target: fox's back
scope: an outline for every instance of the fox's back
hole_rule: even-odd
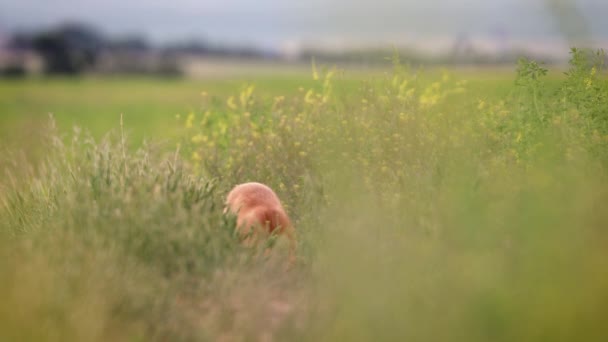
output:
[[[231,212],[237,214],[239,218],[239,225],[252,225],[258,223],[263,225],[269,223],[270,232],[279,226],[286,228],[290,223],[278,197],[271,188],[263,184],[254,182],[239,184],[228,195],[226,203]]]
[[[247,210],[258,207],[282,208],[280,201],[278,197],[271,188],[263,184],[254,182],[246,183],[238,185],[229,192],[227,199],[227,204],[234,213],[243,210]]]

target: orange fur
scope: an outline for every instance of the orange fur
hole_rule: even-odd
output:
[[[273,233],[284,235],[289,239],[290,245],[290,263],[295,262],[295,252],[296,246],[295,231],[288,216],[282,206],[278,197],[271,188],[263,184],[254,182],[239,184],[231,190],[227,197],[225,210],[237,215],[237,226],[242,237],[248,235],[252,229],[262,229],[268,234]],[[254,230],[253,240],[245,239],[245,242],[251,241],[256,242],[258,235]]]

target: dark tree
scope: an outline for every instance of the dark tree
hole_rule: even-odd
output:
[[[45,64],[45,72],[53,74],[77,74],[91,67],[95,64],[98,54],[103,46],[104,42],[100,35],[93,30],[85,26],[73,24],[75,25],[66,25],[54,30],[38,34],[33,38],[32,43],[33,48],[37,51],[44,60]]]

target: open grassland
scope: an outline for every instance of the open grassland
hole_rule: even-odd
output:
[[[46,126],[48,114],[52,113],[62,131],[68,131],[75,125],[85,128],[98,137],[117,127],[122,113],[133,143],[138,143],[145,139],[158,139],[174,137],[176,133],[175,116],[200,112],[203,107],[203,92],[223,100],[241,89],[244,84],[256,84],[256,94],[267,98],[278,96],[293,96],[303,89],[309,90],[315,84],[308,73],[297,74],[243,77],[217,78],[198,80],[174,78],[127,78],[123,77],[107,78],[92,77],[39,79],[35,78],[22,80],[0,79],[0,143],[31,143],[33,136],[27,132],[38,133]],[[498,97],[506,95],[510,91],[514,78],[513,70],[451,71],[455,76],[469,81],[469,87],[478,98]],[[379,77],[392,70],[377,71],[364,73],[347,71],[335,81],[336,93],[352,94],[361,87],[361,82],[372,77]],[[425,78],[441,72],[436,70],[425,73]],[[552,78],[559,78],[559,72],[553,72]]]
[[[310,80],[298,78],[208,81],[108,79],[1,81],[0,101],[3,152],[0,161],[0,340],[63,341],[217,340],[386,341],[604,341],[607,337],[604,320],[608,313],[608,183],[608,87],[601,63],[592,55],[575,50],[567,78],[549,73],[535,62],[523,62],[510,75],[411,70],[396,62],[392,72],[348,79],[331,69],[314,69]],[[298,232],[298,264],[287,273],[282,267],[287,247],[281,239],[269,238],[270,255],[241,246],[234,234],[234,218],[222,216],[223,197],[234,184],[254,180],[269,184],[282,198]],[[47,124],[45,112],[53,111],[57,126]],[[35,147],[25,145],[33,138],[41,140]],[[68,128],[75,123],[85,130]],[[22,154],[20,148],[37,150]]]
[[[98,137],[117,127],[120,119],[120,115],[124,113],[124,122],[134,136],[133,140],[139,142],[146,138],[165,138],[172,135],[176,116],[200,111],[202,102],[201,92],[205,91],[218,97],[222,97],[238,89],[244,81],[238,80],[217,79],[206,81],[164,78],[108,78],[85,77],[81,78],[26,79],[22,80],[0,80],[0,125],[4,142],[22,137],[31,138],[25,131],[29,129],[38,130],[47,123],[48,114],[52,112],[62,130],[69,130],[75,125],[85,128]],[[292,93],[307,82],[304,77],[291,79],[284,78],[257,79],[256,84],[270,94],[282,92]]]

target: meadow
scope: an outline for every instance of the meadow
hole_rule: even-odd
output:
[[[311,73],[302,76],[199,80],[126,78],[0,80],[0,321],[0,341],[252,341],[396,341],[604,341],[608,336],[603,323],[608,311],[608,173],[608,86],[601,53],[574,50],[566,74],[524,59],[509,72],[415,69],[402,64],[396,56],[391,71],[353,75],[313,63]],[[273,247],[269,256],[241,245],[234,233],[235,219],[222,213],[224,195],[237,183],[256,180],[270,185],[283,201],[298,230],[298,262],[292,270],[284,271],[285,245],[281,237],[272,236],[262,248]]]

